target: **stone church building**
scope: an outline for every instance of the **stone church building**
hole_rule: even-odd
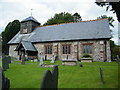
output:
[[[86,53],[87,53],[92,56],[94,62],[95,61],[111,61],[110,41],[111,35],[108,20],[106,19],[95,20],[85,21],[76,22],[59,24],[44,26],[40,26],[40,24],[36,19],[31,16],[21,21],[21,25],[20,30],[8,43],[9,45],[9,55],[18,59],[20,59],[23,51],[26,57],[31,58],[40,58],[40,54],[42,54],[46,60],[52,60],[54,54],[57,58],[59,60],[76,60],[81,59],[82,56]]]

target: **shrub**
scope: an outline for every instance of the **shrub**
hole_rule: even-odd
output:
[[[83,54],[82,58],[92,58],[92,56],[86,53],[84,54]]]

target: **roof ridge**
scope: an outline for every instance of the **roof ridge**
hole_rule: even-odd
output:
[[[37,28],[42,27],[53,26],[66,24],[74,23],[85,22],[96,21],[103,20],[107,20],[109,18],[105,18],[103,19],[99,19],[87,20],[83,21],[73,22],[63,23],[50,25],[41,26],[35,27]]]

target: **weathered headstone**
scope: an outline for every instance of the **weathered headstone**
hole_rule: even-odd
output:
[[[4,76],[4,72],[2,72],[2,90],[9,90],[10,86],[10,80]]]
[[[52,88],[52,75],[50,71],[50,70],[47,69],[45,73],[42,81],[41,85],[40,89],[41,88],[40,90],[43,90],[45,88]]]
[[[22,54],[21,60],[21,64],[25,64],[25,59],[26,61],[25,54]]]
[[[53,67],[52,74],[51,71],[47,69],[42,80],[41,87],[40,85],[40,90],[43,90],[48,88],[52,88],[56,90],[57,90],[58,86],[58,66],[57,65]]]
[[[104,83],[104,81],[102,68],[100,68],[100,78],[103,85]]]
[[[58,66],[56,64],[53,68],[52,72],[53,82],[53,87],[57,89],[58,87],[58,77],[59,73],[58,70]]]
[[[44,65],[43,64],[43,55],[41,51],[40,56],[40,66]]]
[[[2,90],[2,68],[0,66],[0,90]]]
[[[4,56],[2,58],[2,66],[3,70],[9,69],[9,64],[11,63],[11,59],[8,55],[8,57]]]
[[[51,63],[55,63],[55,59],[56,55],[53,55]]]

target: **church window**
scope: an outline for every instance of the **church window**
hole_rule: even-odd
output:
[[[45,54],[52,54],[52,45],[46,45],[45,48]]]
[[[70,54],[71,52],[71,45],[69,44],[65,45],[62,45],[62,53],[65,54]]]
[[[93,52],[92,53],[93,45],[91,43],[89,44],[83,44],[83,53],[85,53],[92,54]]]

